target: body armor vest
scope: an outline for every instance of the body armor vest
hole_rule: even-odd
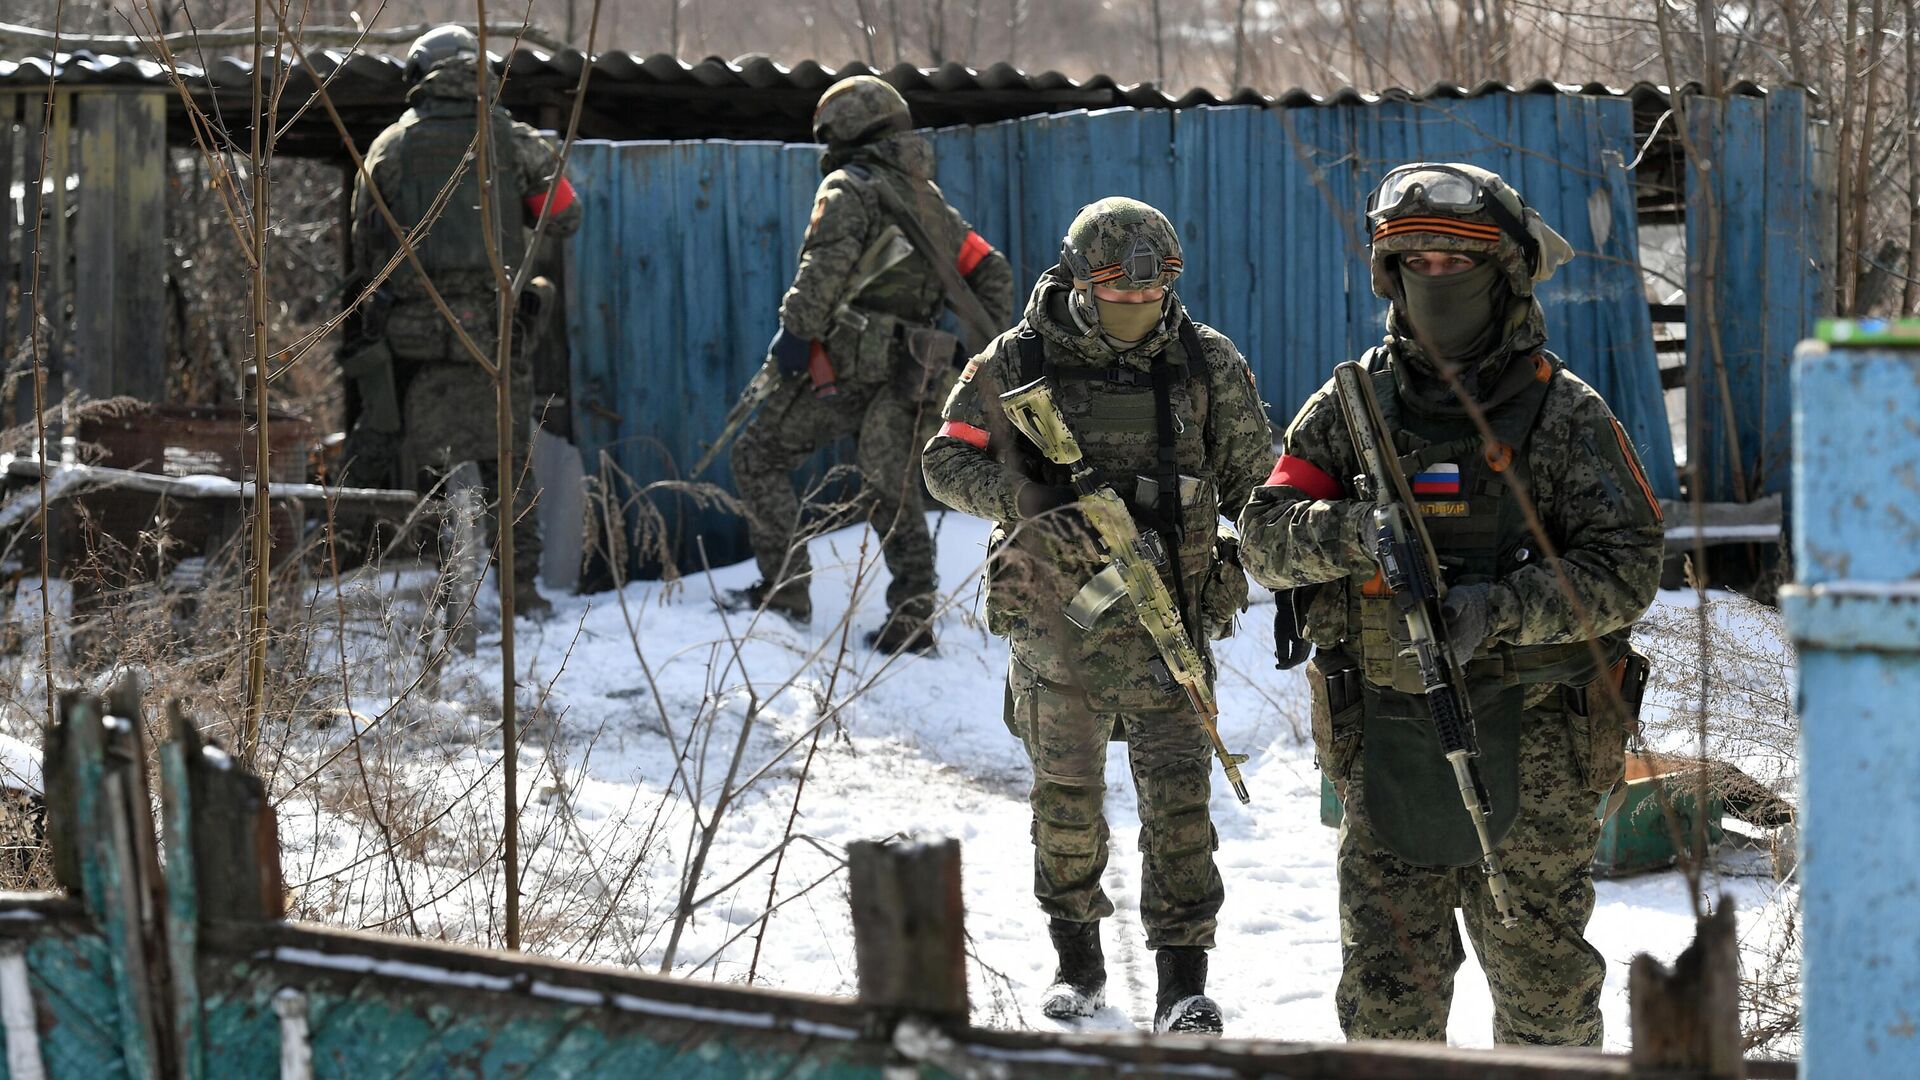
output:
[[[1421,513],[1449,586],[1497,580],[1543,558],[1513,490],[1531,490],[1528,453],[1534,428],[1562,364],[1544,352],[1531,358],[1538,376],[1521,391],[1485,412],[1498,443],[1490,449],[1470,417],[1435,417],[1404,406],[1393,375],[1378,349],[1366,359],[1385,418],[1401,453],[1400,463],[1415,492]],[[1369,682],[1415,695],[1421,691],[1418,670],[1409,655],[1405,628],[1390,595],[1376,583],[1348,590],[1348,641],[1358,641],[1362,670]],[[1566,683],[1583,685],[1602,673],[1586,641],[1546,645],[1484,644],[1467,667],[1468,680],[1515,684]],[[1625,633],[1620,632],[1602,637],[1602,654],[1610,665],[1625,651]]]
[[[474,140],[474,116],[437,116],[411,111],[400,121],[403,131],[396,153],[399,180],[392,191],[383,191],[397,220],[408,229],[429,216],[443,186],[458,171]],[[480,214],[480,178],[478,162],[468,162],[427,235],[415,244],[421,263],[443,293],[449,289],[438,277],[492,280],[485,229]],[[511,168],[513,129],[509,119],[495,114],[489,136],[494,162],[491,197],[495,248],[510,273],[519,254],[519,188]],[[405,260],[392,277],[401,296],[424,296],[426,292]],[[388,253],[394,249],[389,233]]]

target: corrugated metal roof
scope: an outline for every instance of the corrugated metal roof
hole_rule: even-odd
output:
[[[1002,62],[979,71],[954,62],[931,69],[902,64],[881,71],[855,61],[836,69],[808,60],[788,67],[762,57],[735,63],[715,57],[689,63],[671,56],[613,51],[594,56],[580,133],[588,138],[763,138],[805,142],[813,104],[828,85],[853,75],[876,74],[901,90],[924,126],[975,124],[1044,113],[1119,107],[1183,109],[1226,104],[1292,108],[1370,104],[1384,100],[1460,99],[1499,94],[1568,94],[1630,98],[1648,129],[1668,105],[1668,88],[1644,82],[1620,89],[1600,83],[1569,84],[1540,79],[1516,87],[1489,81],[1472,87],[1441,83],[1416,92],[1394,88],[1370,94],[1348,87],[1322,96],[1299,88],[1272,95],[1245,88],[1223,96],[1201,87],[1173,96],[1151,83],[1124,84],[1105,74],[1079,81],[1055,71],[1028,73]],[[403,108],[406,87],[400,62],[391,56],[316,49],[288,65],[290,94],[310,93],[317,80],[330,80],[329,92],[356,138],[367,139]],[[587,58],[576,49],[553,52],[527,47],[511,52],[504,101],[517,114],[546,126],[558,126]],[[69,86],[167,85],[169,73],[152,59],[81,52],[63,55],[57,82]],[[197,99],[218,99],[228,117],[244,116],[253,68],[244,57],[225,55],[207,61],[181,52],[181,70]],[[323,110],[313,109],[296,119],[281,152],[335,156],[338,141]],[[45,56],[0,61],[0,87],[31,88],[47,83],[53,66]],[[1762,95],[1765,89],[1745,81],[1729,89],[1734,95]],[[298,98],[288,98],[282,115],[291,115]]]

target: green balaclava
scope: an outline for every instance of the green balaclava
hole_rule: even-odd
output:
[[[1134,303],[1106,300],[1094,295],[1092,299],[1097,311],[1100,329],[1112,343],[1124,347],[1137,343],[1148,336],[1164,315],[1166,308],[1165,297],[1155,301]]]
[[[1448,275],[1431,276],[1400,269],[1399,275],[1405,315],[1417,342],[1436,359],[1456,364],[1467,364],[1480,359],[1499,345],[1505,328],[1510,289],[1501,268],[1490,260],[1480,259],[1472,269]]]

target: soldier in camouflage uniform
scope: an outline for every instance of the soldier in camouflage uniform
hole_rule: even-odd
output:
[[[471,31],[444,25],[422,36],[411,46],[406,67],[409,109],[373,141],[353,194],[352,281],[367,282],[379,274],[400,245],[376,200],[376,194],[404,230],[425,219],[449,178],[462,171],[443,210],[414,248],[433,285],[489,362],[495,359],[498,293],[488,254],[487,224],[479,217],[479,174],[471,162],[460,168],[475,140],[478,44]],[[420,483],[468,459],[476,463],[489,500],[499,499],[495,391],[492,379],[457,339],[408,260],[403,259],[384,285],[384,326],[371,328],[384,347],[363,351],[343,362],[359,411],[349,435],[346,470],[350,482]],[[525,248],[525,232],[545,213],[549,236],[570,236],[580,225],[581,209],[551,143],[497,107],[491,117],[493,242],[510,275]],[[515,609],[535,616],[551,608],[536,590],[540,548],[529,473],[519,481],[514,535]],[[532,374],[523,347],[516,347],[510,377],[517,422],[511,425],[515,466],[527,462],[533,401]],[[485,517],[490,536],[495,514]]]
[[[836,83],[822,98],[813,117],[814,137],[826,144],[819,186],[793,281],[782,303],[768,361],[786,377],[743,433],[731,457],[736,483],[745,506],[760,582],[727,598],[730,608],[769,607],[804,625],[810,618],[810,565],[791,473],[818,449],[851,433],[856,437],[862,508],[879,541],[892,579],[886,592],[889,620],[864,636],[868,645],[885,652],[931,650],[935,587],[933,542],[927,527],[918,477],[919,454],[958,366],[957,341],[933,327],[948,297],[930,259],[949,260],[998,327],[1012,321],[1011,266],[943,199],[933,181],[932,143],[912,131],[907,103],[889,84],[867,75]],[[939,251],[913,253],[849,296],[856,265],[899,224],[890,203],[913,213]],[[823,348],[825,365],[814,362],[815,351]]]
[[[1242,512],[1243,556],[1251,574],[1299,612],[1304,636],[1318,647],[1309,668],[1315,750],[1346,806],[1338,857],[1343,967],[1335,1002],[1348,1037],[1444,1040],[1455,972],[1465,957],[1453,913],[1458,906],[1492,989],[1499,1042],[1600,1046],[1603,958],[1582,936],[1595,902],[1590,869],[1600,829],[1597,806],[1621,776],[1629,718],[1598,680],[1618,669],[1628,628],[1652,602],[1661,568],[1662,516],[1629,439],[1600,396],[1545,350],[1544,319],[1532,291],[1573,253],[1496,175],[1471,166],[1418,164],[1390,172],[1369,205],[1374,290],[1391,301],[1386,341],[1365,360],[1448,580],[1443,608],[1455,655],[1465,658],[1498,852],[1513,890],[1518,926],[1500,925],[1469,826],[1431,728],[1402,626],[1377,578],[1366,501],[1353,498],[1347,481],[1361,471],[1331,381],[1304,404],[1284,436],[1282,459]],[[1551,545],[1542,545],[1522,517],[1521,490],[1530,498]],[[1469,395],[1495,438],[1488,440],[1460,396]]]
[[[1033,290],[1023,322],[971,361],[943,411],[944,425],[928,445],[924,467],[930,491],[949,505],[994,522],[987,585],[988,628],[1011,641],[1006,721],[1031,758],[1035,889],[1060,961],[1041,1006],[1048,1016],[1087,1016],[1102,1005],[1105,974],[1098,922],[1115,910],[1100,885],[1109,849],[1103,807],[1106,745],[1117,728],[1127,739],[1142,823],[1141,915],[1158,967],[1157,1029],[1218,1033],[1219,1007],[1204,995],[1206,964],[1223,895],[1210,816],[1210,741],[1182,691],[1153,678],[1158,653],[1129,602],[1115,603],[1085,632],[1061,617],[1076,594],[1108,562],[1088,534],[1065,475],[1005,422],[998,396],[1044,375],[1065,421],[1097,474],[1133,507],[1142,530],[1157,531],[1174,557],[1165,578],[1201,648],[1229,632],[1248,590],[1219,519],[1221,506],[1240,507],[1272,463],[1271,433],[1246,363],[1227,338],[1192,320],[1170,287],[1181,270],[1181,251],[1172,226],[1157,210],[1133,199],[1110,197],[1083,208],[1066,235],[1061,260]]]

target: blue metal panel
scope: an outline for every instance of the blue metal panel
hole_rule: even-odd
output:
[[[1915,725],[1913,703],[1920,693],[1920,541],[1902,492],[1883,478],[1920,475],[1920,441],[1910,424],[1920,412],[1920,350],[1832,350],[1812,343],[1802,347],[1794,372],[1793,544],[1799,583],[1783,590],[1782,602],[1798,651],[1803,800],[1801,838],[1805,938],[1802,1077],[1920,1076],[1920,1035],[1915,1032],[1915,1002],[1920,1001],[1920,784],[1920,725]]]
[[[1791,394],[1785,362],[1767,362],[1768,357],[1786,358],[1809,331],[1821,309],[1825,283],[1820,257],[1820,227],[1826,212],[1820,205],[1809,138],[1808,96],[1804,89],[1790,88],[1770,92],[1766,100],[1764,250],[1764,290],[1759,299],[1763,328],[1760,363],[1743,409],[1759,424],[1760,458],[1766,468],[1760,490],[1770,492],[1788,489],[1785,462],[1790,456]]]

